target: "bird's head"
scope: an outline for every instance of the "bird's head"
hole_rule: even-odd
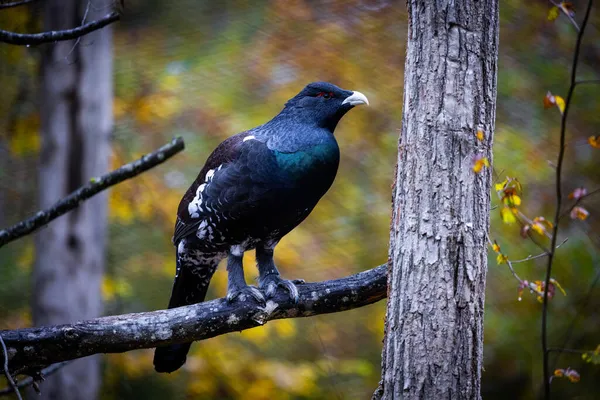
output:
[[[314,82],[309,84],[299,93],[287,102],[282,113],[305,122],[314,123],[320,127],[327,128],[333,132],[340,119],[351,109],[356,106],[364,104],[369,105],[368,100],[365,95],[357,91],[344,90],[333,84],[326,82]]]

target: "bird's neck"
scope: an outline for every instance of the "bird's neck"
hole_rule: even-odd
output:
[[[332,130],[325,127],[320,127],[307,119],[303,118],[298,118],[298,115],[290,115],[282,112],[270,121],[261,127],[261,131],[265,133],[265,138],[269,148],[284,152],[294,152],[321,145],[329,145],[337,147],[337,143]]]

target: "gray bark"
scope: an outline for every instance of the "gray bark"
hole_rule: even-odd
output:
[[[300,299],[296,304],[285,291],[280,291],[263,306],[253,301],[242,301],[230,303],[224,298],[173,309],[105,317],[71,324],[19,329],[10,331],[0,331],[0,335],[6,343],[10,370],[13,374],[24,372],[36,372],[52,363],[64,361],[99,353],[113,353],[206,339],[227,333],[239,331],[266,324],[270,319],[297,318],[344,311],[368,305],[383,299],[386,294],[387,266],[383,265],[373,269],[335,280],[298,285]]]
[[[495,113],[498,44],[498,0],[473,1],[408,0],[409,36],[405,73],[403,118],[393,199],[394,203],[390,237],[387,322],[382,361],[382,382],[373,398],[394,399],[479,399],[482,367],[484,295],[487,265],[486,252],[489,221],[491,172],[487,167],[478,175],[472,168],[475,157],[484,156],[491,160]],[[474,135],[481,129],[486,136],[480,143]]]
[[[112,126],[112,36],[110,26],[82,38],[78,44],[72,41],[47,45],[43,51],[41,71],[41,86],[42,148],[39,169],[39,190],[40,208],[47,208],[94,177],[107,171],[109,159],[109,139]],[[34,273],[33,319],[36,326],[70,322],[98,316],[102,311],[100,285],[104,267],[107,223],[107,194],[102,193],[81,205],[70,213],[55,220],[36,235],[36,259]],[[99,358],[88,358],[70,364],[42,386],[42,399],[96,399],[100,381]],[[89,2],[85,0],[47,0],[44,6],[44,30],[48,31],[72,28],[81,24]],[[110,7],[112,0],[96,0],[88,9],[87,20],[99,19]]]

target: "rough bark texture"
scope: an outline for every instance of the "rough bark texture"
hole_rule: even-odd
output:
[[[92,177],[99,176],[107,171],[109,158],[109,139],[112,127],[112,37],[110,26],[83,37],[78,44],[72,41],[49,44],[42,50],[41,85],[42,148],[39,170],[39,188],[40,208],[44,209],[84,184]],[[95,317],[101,314],[100,284],[105,260],[107,194],[103,193],[86,202],[69,214],[55,220],[36,236],[36,260],[34,274],[33,320],[37,326],[64,323]],[[99,359],[91,358],[70,364],[44,385],[42,399],[96,399],[100,381]],[[81,25],[89,0],[47,0],[44,6],[44,30],[48,31],[72,28]],[[110,7],[112,0],[95,0],[87,12],[87,20],[99,19]]]
[[[400,141],[391,230],[388,308],[382,366],[382,383],[373,397],[387,399],[480,399],[480,381],[482,369],[484,293],[485,289],[487,235],[489,222],[491,171],[487,167],[479,174],[472,170],[475,157],[487,157],[490,161],[494,127],[498,44],[498,0],[473,1],[408,0],[409,38],[405,72],[403,122]],[[475,137],[479,129],[486,137],[481,142]]]
[[[336,280],[298,285],[299,301],[295,304],[287,292],[281,290],[262,307],[253,301],[237,301],[230,304],[223,298],[189,306],[151,312],[106,317],[64,325],[29,328],[10,331],[0,331],[0,335],[8,347],[9,368],[14,374],[22,372],[33,373],[49,364],[99,353],[112,353],[176,343],[182,343],[210,338],[222,334],[251,328],[275,319],[304,317],[353,309],[374,303],[386,297],[387,266],[383,265],[376,268]],[[43,392],[47,391],[46,382],[42,388]]]

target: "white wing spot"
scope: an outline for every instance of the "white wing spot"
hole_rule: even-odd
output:
[[[202,184],[197,188],[195,197],[190,202],[188,205],[188,211],[191,217],[194,218],[199,218],[200,208],[202,204],[202,191],[204,190],[205,184]]]
[[[215,171],[216,170],[212,169],[208,171],[205,177],[205,181],[208,182],[212,179],[215,173]]]
[[[196,234],[196,236],[200,239],[204,239],[207,233],[207,228],[206,230],[208,223],[206,220],[203,220],[198,227]]]
[[[250,135],[246,137],[243,140],[243,142],[250,140],[256,139],[255,138],[255,136],[254,135]]]

